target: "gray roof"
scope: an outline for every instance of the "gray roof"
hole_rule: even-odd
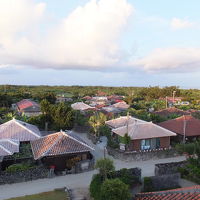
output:
[[[19,120],[13,119],[5,123],[0,125],[0,139],[11,139],[21,141],[29,141],[37,139],[41,137],[39,129],[35,126]]]
[[[15,154],[13,153],[19,152],[19,141],[15,140],[7,139],[1,139],[0,142],[0,157],[11,155]]]

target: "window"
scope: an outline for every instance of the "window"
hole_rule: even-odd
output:
[[[155,149],[160,148],[160,138],[153,138],[151,139],[147,139],[141,140],[141,150]]]

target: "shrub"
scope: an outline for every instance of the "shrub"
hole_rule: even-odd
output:
[[[130,170],[131,169],[122,168],[124,169],[121,169],[118,171],[111,172],[108,177],[109,179],[112,178],[117,178],[119,179],[124,183],[130,186],[134,185],[132,184],[136,184],[140,183],[139,178],[135,176],[133,176],[133,175]]]
[[[108,173],[109,173],[115,170],[115,168],[113,162],[113,161],[108,158],[105,158],[97,160],[95,167],[97,169],[99,169],[99,172],[101,176],[105,179],[107,178]]]
[[[6,172],[10,172],[13,173],[14,172],[25,171],[29,169],[34,168],[34,166],[30,164],[20,163],[16,164],[14,164],[9,166],[9,167],[6,168]]]
[[[154,191],[154,188],[152,184],[152,179],[149,177],[144,177],[144,192],[150,192]]]
[[[91,197],[92,197],[96,200],[100,200],[101,186],[103,182],[103,179],[101,175],[99,174],[95,174],[97,175],[94,175],[90,184],[90,188],[88,189],[90,189],[90,193]]]
[[[131,196],[128,186],[129,185],[127,185],[118,179],[110,179],[105,180],[101,187],[101,200],[129,200]]]

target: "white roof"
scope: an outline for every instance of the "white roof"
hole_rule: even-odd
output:
[[[92,107],[82,102],[78,102],[71,105],[71,106],[74,110],[78,110],[82,111],[90,109],[94,109],[94,107]]]
[[[124,126],[128,124],[132,124],[136,122],[138,123],[142,123],[146,121],[141,120],[131,116],[121,116],[121,117],[111,120],[105,122],[106,124],[113,128],[116,128]]]
[[[129,105],[125,102],[119,102],[112,105],[112,106],[119,109],[127,109],[131,106]]]
[[[132,140],[140,139],[157,138],[163,137],[176,136],[176,133],[173,132],[163,128],[151,122],[145,122],[137,123],[137,122],[131,124],[116,128],[117,129],[112,129],[113,132],[123,137],[126,134],[128,134]]]
[[[0,139],[11,139],[21,141],[29,141],[37,139],[41,137],[39,129],[35,126],[19,120],[13,119],[5,123],[0,125]]]
[[[1,139],[0,142],[0,157],[11,155],[15,154],[13,153],[19,152],[19,141],[15,140],[7,139]]]

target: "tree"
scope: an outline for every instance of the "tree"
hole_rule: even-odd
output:
[[[51,116],[53,120],[54,124],[56,130],[65,129],[63,130],[67,129],[71,129],[73,126],[74,118],[74,114],[70,106],[65,104],[66,103],[61,103],[57,105],[56,105],[53,107],[52,116]]]
[[[101,186],[103,182],[102,176],[99,174],[95,174],[92,179],[92,180],[90,184],[90,196],[94,198],[94,200],[101,200],[101,195],[100,197],[101,191]]]
[[[128,185],[127,185],[118,179],[106,179],[102,185],[101,190],[101,200],[128,200],[132,197],[131,196]]]
[[[107,174],[110,172],[114,171],[115,169],[113,162],[113,161],[108,158],[105,158],[97,160],[95,167],[96,169],[100,169],[99,170],[100,175],[104,178],[104,181],[107,177]]]
[[[89,118],[89,122],[90,126],[92,126],[95,136],[99,136],[99,127],[102,125],[104,125],[107,118],[105,117],[107,116],[102,113],[97,113],[95,114]]]

